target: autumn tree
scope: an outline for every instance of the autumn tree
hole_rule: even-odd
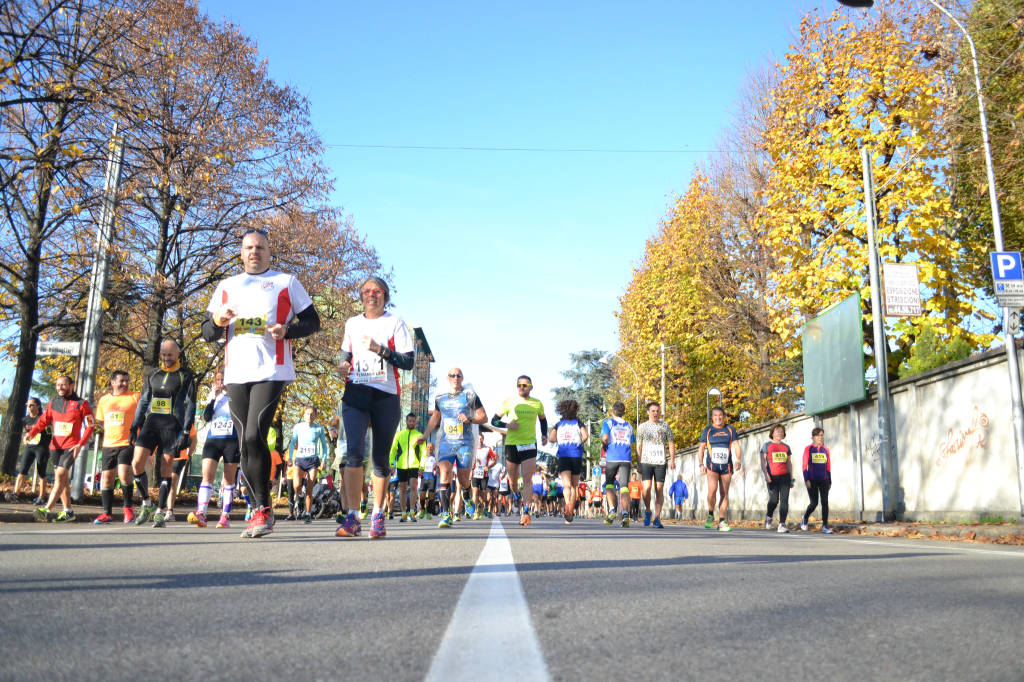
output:
[[[977,298],[978,275],[971,267],[983,245],[958,234],[946,178],[948,142],[941,125],[945,100],[941,94],[945,73],[928,48],[935,36],[935,17],[898,0],[854,23],[837,12],[826,16],[815,10],[804,16],[796,42],[780,67],[780,81],[770,95],[770,116],[762,143],[771,160],[765,203],[758,220],[778,261],[772,272],[772,326],[784,339],[794,338],[808,318],[853,291],[859,291],[864,302],[864,341],[872,345],[867,259],[860,149],[868,147],[875,175],[879,252],[883,261],[916,262],[926,293],[923,316],[898,322],[891,331],[890,374],[905,359],[916,337],[929,327],[942,339],[963,338],[973,349],[989,342],[991,336],[980,330],[987,314]]]

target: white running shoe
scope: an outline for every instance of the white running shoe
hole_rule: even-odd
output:
[[[789,531],[788,527],[787,526],[784,522],[780,522],[778,526],[778,533],[788,533]]]
[[[773,520],[771,516],[767,516],[765,520],[764,528],[767,530],[771,529],[772,522]]]
[[[824,526],[823,527],[821,532],[825,534],[834,534],[834,532],[830,527]]]
[[[807,531],[808,529],[808,525],[806,521],[805,521],[800,524],[801,531]]]

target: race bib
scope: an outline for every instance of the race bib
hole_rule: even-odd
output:
[[[36,445],[40,443],[41,439],[41,434],[38,434],[24,442],[28,445]]]
[[[443,431],[445,439],[449,441],[460,441],[463,439],[464,425],[463,423],[454,418],[445,418],[443,421]]]
[[[66,437],[71,435],[74,425],[72,422],[62,422],[58,421],[53,423],[53,435],[57,437]]]
[[[298,458],[308,458],[316,456],[316,445],[301,445],[296,447],[295,451]]]
[[[481,465],[477,464],[473,470],[473,477],[478,478],[482,478],[485,473],[485,467]]]
[[[728,464],[730,457],[730,452],[728,447],[711,447],[711,460],[713,464]]]
[[[239,317],[234,320],[234,332],[235,336],[249,335],[252,336],[264,336],[266,333],[266,315],[261,316],[245,317]]]
[[[151,413],[155,414],[170,415],[172,411],[172,402],[170,398],[153,398],[151,405]]]
[[[107,427],[113,427],[122,426],[124,423],[124,412],[109,412],[104,417],[104,425]]]
[[[826,453],[822,452],[816,452],[811,454],[811,462],[818,464],[823,464],[827,462],[827,457]]]
[[[660,443],[645,443],[642,450],[642,462],[652,464],[665,464],[665,446]]]
[[[219,418],[212,421],[210,428],[210,435],[215,436],[230,436],[233,430],[233,421],[229,418]]]
[[[772,461],[776,463],[785,463],[787,460],[789,454],[784,451],[776,451],[772,453]]]
[[[515,446],[518,452],[522,452],[531,451],[536,449],[536,443],[531,443],[529,444],[521,444]]]
[[[385,360],[379,356],[367,350],[362,350],[354,352],[353,359],[353,365],[350,377],[353,383],[361,384],[386,383],[386,373]]]
[[[424,473],[429,473],[434,470],[436,461],[436,457],[432,455],[428,455],[424,460],[423,467]]]
[[[581,444],[582,440],[579,427],[573,424],[559,426],[556,435],[558,444],[575,445]]]
[[[629,428],[625,426],[615,426],[610,429],[611,437],[612,442],[617,445],[630,445]]]

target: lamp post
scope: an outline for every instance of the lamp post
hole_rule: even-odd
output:
[[[1003,308],[1004,345],[1007,356],[1010,385],[1014,441],[1018,472],[1019,511],[1024,517],[1024,403],[1022,405],[1020,373],[1015,341],[1011,329],[1009,308]],[[963,24],[935,0],[924,0],[943,13],[963,33],[969,45],[978,104],[992,218],[995,245],[997,252],[1004,249],[999,207],[982,89],[975,45],[972,37]],[[838,0],[839,3],[850,7],[867,9],[873,6],[873,0]]]
[[[720,408],[722,404],[722,392],[717,388],[712,387],[707,391],[706,400],[706,413],[707,423],[711,423],[710,414],[711,407],[710,404],[711,395],[717,396],[717,404]]]
[[[610,364],[610,360],[613,358],[617,358],[634,373],[635,381],[636,388],[635,392],[636,410],[636,425],[639,426],[639,385],[640,383],[638,374],[622,357],[615,353],[607,352],[598,360],[603,364]]]

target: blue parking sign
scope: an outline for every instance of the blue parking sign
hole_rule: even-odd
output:
[[[1022,268],[1022,260],[1020,252],[991,252],[990,255],[994,282],[1010,280],[1024,280],[1024,268]]]

